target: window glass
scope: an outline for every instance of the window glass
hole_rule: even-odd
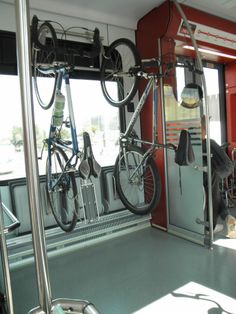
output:
[[[83,146],[82,137],[83,130],[90,134],[94,156],[101,166],[108,166],[114,164],[118,151],[119,125],[119,113],[118,109],[108,104],[104,98],[101,90],[100,81],[71,79],[70,81],[72,94],[72,98],[79,145],[81,150]],[[25,176],[22,128],[22,119],[20,97],[19,80],[17,76],[0,75],[1,92],[2,100],[2,110],[4,117],[2,120],[0,136],[0,150],[1,154],[0,171],[0,180]],[[40,156],[43,145],[43,139],[48,136],[49,129],[52,112],[52,108],[48,110],[42,109],[34,97],[34,108],[38,155]],[[40,174],[45,174],[45,168],[46,150],[43,155],[43,159],[39,163],[39,168]],[[68,128],[63,133],[65,137],[69,136],[70,132]],[[111,83],[114,89],[114,93],[118,91],[115,83]],[[64,118],[69,114],[65,107]],[[45,90],[47,90],[47,85],[46,78],[45,83]],[[65,96],[64,87],[62,91]]]
[[[216,68],[211,67],[211,68],[203,67],[206,82],[207,92],[207,101],[209,110],[210,122],[209,126],[210,128],[210,137],[216,141],[219,145],[222,144],[221,127],[220,105],[219,94],[219,70]],[[183,89],[185,85],[186,80],[184,68],[178,67],[176,69],[177,95],[177,102],[174,96],[173,92],[170,92],[170,85],[168,88],[164,88],[165,101],[165,105],[166,121],[175,120],[179,120],[195,118],[199,118],[200,114],[200,108],[191,109],[187,109],[181,106],[181,94]]]
[[[207,92],[207,99],[209,108],[210,124],[209,122],[210,134],[210,138],[214,139],[220,146],[222,144],[221,131],[221,119],[220,114],[219,93],[219,79],[218,75],[219,75],[218,69],[210,68],[203,68],[206,82]]]
[[[181,94],[186,84],[185,71],[186,70],[182,67],[176,67],[176,73],[177,95],[177,100],[174,94],[171,86],[164,86],[165,112],[165,117],[166,121],[192,119],[198,118],[199,116],[199,108],[200,107],[191,109],[186,108],[181,105],[182,100],[181,98]]]
[[[0,144],[0,179],[2,180],[8,178],[18,177],[25,176],[24,163],[24,156],[22,148],[23,143],[22,128],[22,120],[21,109],[20,94],[19,81],[17,76],[9,75],[0,75],[1,97],[1,106],[2,116],[1,121]]]

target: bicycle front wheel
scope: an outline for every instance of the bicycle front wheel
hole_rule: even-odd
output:
[[[103,58],[101,69],[101,86],[104,96],[108,102],[112,105],[116,107],[121,107],[127,104],[132,100],[136,93],[138,88],[139,77],[131,73],[130,68],[136,67],[141,65],[141,60],[138,52],[136,47],[133,42],[126,38],[122,38],[113,42]]]
[[[48,201],[55,219],[60,228],[64,231],[69,232],[73,230],[77,222],[79,208],[77,188],[76,181],[74,173],[66,170],[68,158],[63,150],[58,147],[54,147],[50,150],[51,158],[47,158],[46,175],[46,192]]]
[[[51,24],[46,22],[39,27],[37,38],[37,42],[33,42],[32,58],[33,66],[33,83],[36,97],[40,106],[44,109],[49,109],[52,105],[54,100],[56,88],[56,82],[57,74],[53,71],[52,67],[53,63],[56,59],[56,54],[57,40],[55,31]]]
[[[160,175],[158,170],[152,157],[150,155],[144,162],[143,158],[144,152],[140,147],[133,146],[126,149],[125,153],[121,152],[116,161],[114,170],[118,193],[122,202],[129,210],[135,214],[141,215],[150,213],[151,211],[155,209],[159,202],[161,194],[161,184]]]

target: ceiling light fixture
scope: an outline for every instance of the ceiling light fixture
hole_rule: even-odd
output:
[[[235,56],[228,54],[223,53],[210,50],[201,48],[198,48],[199,52],[201,52],[214,55],[228,58],[232,59],[236,59],[236,56]],[[185,45],[184,44],[183,48],[191,50],[195,50],[193,46]]]

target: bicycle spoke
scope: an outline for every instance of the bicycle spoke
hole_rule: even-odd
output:
[[[47,163],[47,194],[49,203],[56,221],[61,228],[63,230],[68,232],[73,230],[76,224],[79,207],[78,199],[78,195],[75,177],[73,172],[68,172],[64,170],[68,162],[68,159],[64,151],[58,147],[54,147],[51,151],[51,166],[48,158]]]
[[[118,158],[116,162],[115,169],[115,176],[117,185],[117,189],[121,199],[125,206],[129,209],[136,214],[145,214],[149,212],[154,209],[159,201],[161,188],[160,182],[160,178],[159,173],[153,161],[150,157],[144,160],[146,156],[142,150],[138,147],[133,146],[133,147],[125,150],[125,152],[121,153]]]
[[[138,86],[139,77],[134,75],[130,75],[129,70],[132,67],[139,66],[141,62],[138,52],[135,45],[131,41],[127,39],[122,38],[115,41],[109,48],[103,60],[101,68],[101,85],[104,96],[110,104],[117,107],[121,107],[131,101],[135,94],[137,90]],[[118,94],[114,94],[111,88],[111,82],[115,82],[117,85]]]

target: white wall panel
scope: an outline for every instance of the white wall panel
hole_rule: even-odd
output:
[[[133,30],[126,28],[124,28],[112,25],[108,25],[108,44],[110,44],[115,40],[122,37],[127,38],[135,42],[135,32]]]
[[[15,11],[14,6],[9,4],[3,3],[0,2],[0,30],[13,31],[15,32],[16,30],[15,15]]]
[[[95,22],[86,17],[84,19],[75,17],[74,15],[72,16],[65,15],[61,13],[51,13],[44,10],[35,9],[31,9],[30,12],[31,18],[35,14],[41,19],[54,20],[62,24],[65,29],[72,26],[78,26],[85,27],[91,29],[98,27],[103,38],[103,44],[105,45],[109,44],[114,40],[121,37],[125,37],[135,41],[135,31],[131,29],[122,27],[115,26],[104,23],[99,22]],[[0,30],[13,31],[15,32],[16,27],[15,18],[15,12],[14,5],[9,3],[4,3],[0,1]],[[57,8],[55,8],[56,11],[62,12],[64,11]],[[81,40],[81,38],[77,39],[73,36],[73,40]]]

